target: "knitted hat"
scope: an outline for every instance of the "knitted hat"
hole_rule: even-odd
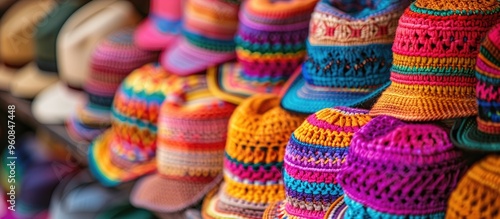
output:
[[[163,67],[175,74],[182,75],[187,75],[203,71],[212,66],[231,60],[235,58],[235,45],[233,39],[237,29],[239,4],[230,3],[220,0],[186,0],[184,8],[183,34],[182,39],[171,48],[163,54],[160,61]]]
[[[38,1],[36,5],[30,0],[24,0],[22,1],[17,1],[2,17],[0,21],[0,90],[8,90],[13,78],[19,67],[23,66],[32,60],[34,56],[34,38],[33,31],[40,20],[55,6],[55,2],[52,0],[44,0]],[[30,19],[24,19],[29,16]]]
[[[498,171],[500,166],[500,155],[490,155],[477,163],[471,168],[467,172],[458,184],[457,188],[453,191],[449,200],[446,214],[446,218],[450,219],[459,218],[498,218],[500,214],[499,210],[500,206],[500,172]]]
[[[266,210],[266,218],[286,217],[293,218],[322,218],[329,207],[338,197],[342,196],[343,192],[336,179],[339,172],[343,167],[351,141],[352,136],[362,127],[371,120],[366,110],[342,107],[327,108],[309,116],[299,128],[295,130],[290,139],[286,148],[284,162],[285,162],[283,174],[286,192],[286,199],[283,203],[274,205]]]
[[[80,8],[90,0],[67,0],[65,1],[58,1],[57,5],[52,10],[37,26],[35,32],[35,63],[26,66],[19,71],[14,78],[10,87],[10,91],[14,96],[24,98],[33,98],[42,90],[55,83],[58,79],[58,70],[56,52],[56,48],[58,35],[66,21]]]
[[[120,84],[129,73],[147,63],[154,61],[158,57],[155,53],[146,51],[139,48],[133,44],[133,29],[125,28],[114,32],[98,43],[91,55],[90,62],[91,71],[89,76],[86,80],[83,87],[85,92],[88,96],[88,100],[81,103],[81,107],[77,109],[75,114],[66,122],[66,127],[69,134],[74,140],[83,142],[90,141],[103,132],[105,128],[109,126],[111,117],[110,112],[114,95]]]
[[[336,178],[344,191],[344,202],[348,207],[343,218],[443,218],[445,213],[449,196],[466,169],[466,164],[461,152],[455,148],[449,139],[447,131],[437,125],[427,124],[407,124],[393,117],[379,115],[354,135],[345,167]]]
[[[166,90],[170,83],[171,74],[167,73],[159,65],[148,64],[134,71],[124,80],[115,96],[112,109],[112,127],[93,141],[90,145],[88,156],[89,167],[94,176],[105,186],[115,186],[123,182],[130,181],[149,173],[153,172],[156,168],[155,161],[157,126],[157,120],[160,107],[166,96]]]
[[[344,216],[347,209],[347,204],[346,206],[343,195],[336,200],[332,204],[326,213],[324,219],[344,219]]]
[[[134,37],[135,44],[140,48],[143,49],[156,51],[165,49],[174,44],[181,33],[182,4],[182,0],[151,0],[149,14],[147,19],[141,23],[135,32]]]
[[[474,95],[474,87],[476,83],[474,76],[474,67],[480,43],[490,28],[500,20],[500,2],[496,0],[477,1],[461,0],[452,1],[444,0],[417,0],[405,11],[399,22],[393,47],[394,57],[393,66],[391,70],[391,84],[383,93],[371,110],[370,115],[389,115],[407,121],[424,121],[439,120],[476,115],[477,111]]]
[[[35,118],[40,122],[44,124],[63,124],[77,108],[80,103],[84,101],[85,95],[81,89],[83,84],[90,72],[90,64],[91,54],[98,42],[108,34],[124,27],[133,25],[138,22],[139,17],[132,4],[123,0],[109,0],[105,1],[92,1],[87,4],[74,13],[64,24],[57,38],[57,54],[64,54],[57,57],[57,65],[61,81],[46,88],[37,95],[32,104],[32,112]]]
[[[209,80],[209,87],[219,98],[238,104],[246,98],[256,93],[278,93],[284,83],[300,64],[305,56],[305,42],[307,37],[310,17],[317,0],[270,1],[266,0],[249,0],[243,6],[239,15],[240,22],[236,39],[236,51],[238,63],[230,63],[223,65],[219,68],[215,67],[211,68],[208,73]]]
[[[476,76],[477,80],[476,91],[476,95],[478,107],[478,116],[462,119],[457,121],[452,131],[451,138],[456,142],[459,147],[476,150],[493,151],[500,151],[500,23],[491,30],[482,44],[480,50],[476,63]]]
[[[312,16],[307,47],[308,57],[304,63],[288,81],[282,91],[283,98],[281,102],[282,106],[288,110],[302,113],[311,114],[324,108],[338,106],[356,106],[361,105],[374,98],[381,92],[376,90],[389,84],[389,71],[392,61],[391,48],[398,19],[402,13],[402,8],[407,5],[407,1],[362,1],[367,4],[360,5],[361,10],[347,10],[343,8],[352,5],[356,5],[360,2],[338,5],[328,1],[320,1],[317,6]]]
[[[180,85],[170,89],[172,93],[161,107],[158,126],[158,133],[157,162],[158,174],[146,177],[137,183],[131,195],[131,201],[134,206],[143,208],[162,213],[167,213],[180,211],[200,201],[206,193],[212,189],[220,182],[222,169],[222,161],[227,132],[227,126],[230,116],[235,109],[234,105],[217,99],[208,91],[205,75],[194,75],[186,77],[179,77],[175,83]]]
[[[279,106],[279,96],[268,94],[258,94],[243,102],[237,109],[231,117],[224,159],[224,183],[219,189],[218,193],[206,198],[203,205],[202,213],[204,218],[262,218],[264,211],[269,204],[286,198],[281,172],[286,143],[292,133],[303,121],[305,117],[300,115],[287,112]]]

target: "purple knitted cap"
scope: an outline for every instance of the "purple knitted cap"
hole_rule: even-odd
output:
[[[339,174],[338,179],[345,193],[346,203],[348,207],[345,218],[364,216],[373,216],[377,217],[395,215],[422,215],[431,216],[444,215],[448,198],[466,168],[465,162],[460,151],[454,148],[446,131],[437,125],[425,124],[407,124],[395,118],[386,116],[380,116],[372,120],[353,137],[345,169]]]

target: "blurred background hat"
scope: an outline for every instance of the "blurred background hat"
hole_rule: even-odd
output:
[[[139,25],[134,35],[134,41],[137,46],[142,49],[149,50],[158,51],[167,49],[177,41],[181,34],[183,0],[150,0],[150,8],[148,17]]]
[[[183,15],[183,27],[182,38],[171,48],[162,54],[160,61],[163,67],[174,74],[181,75],[188,75],[205,71],[208,67],[217,65],[231,60],[235,58],[235,49],[234,36],[237,30],[239,4],[227,2],[222,0],[186,0]]]
[[[213,218],[250,218],[261,219],[268,204],[281,200],[285,198],[285,190],[281,171],[282,169],[286,143],[292,133],[303,121],[305,116],[288,112],[279,106],[279,99],[277,95],[269,94],[257,94],[244,101],[236,110],[231,117],[228,130],[228,135],[224,157],[223,171],[224,175],[224,181],[216,194],[212,193],[205,198],[202,211],[204,219]]]
[[[62,1],[57,1],[57,5],[51,11],[42,21],[38,23],[35,33],[35,61],[20,69],[14,78],[10,87],[10,91],[13,96],[30,99],[35,97],[40,91],[55,83],[58,79],[58,70],[56,53],[57,41],[58,35],[64,24],[74,12],[87,3],[90,0],[66,0]]]
[[[135,24],[139,21],[139,17],[132,4],[126,1],[118,0],[109,0],[105,1],[92,1],[87,4],[74,13],[65,23],[60,32],[57,38],[57,53],[62,55],[57,57],[57,62],[59,74],[61,80],[57,83],[46,88],[35,98],[32,104],[32,110],[33,114],[38,121],[45,124],[63,124],[76,109],[78,105],[85,99],[85,95],[81,89],[85,81],[91,70],[91,63],[90,65],[91,54],[100,40],[112,32]]]
[[[157,121],[161,105],[165,98],[167,93],[166,91],[169,86],[169,80],[173,75],[163,70],[160,65],[152,64],[147,64],[137,69],[128,76],[120,86],[114,98],[112,109],[112,127],[94,140],[90,145],[88,152],[88,158],[89,168],[94,176],[104,185],[109,187],[116,186],[122,183],[134,180],[140,177],[153,172],[156,170],[156,161]]]
[[[157,157],[157,163],[158,173],[141,179],[135,186],[131,196],[131,202],[135,206],[161,213],[170,213],[184,210],[200,201],[206,193],[218,185],[221,179],[223,158],[229,119],[235,108],[234,105],[215,98],[208,90],[205,75],[194,75],[174,79],[174,85],[169,87],[169,95],[162,106],[158,122]]]
[[[140,49],[133,42],[133,34],[134,30],[131,28],[123,28],[112,33],[96,45],[96,47],[92,53],[90,59],[90,74],[84,83],[83,88],[88,98],[79,103],[77,107],[70,117],[66,122],[66,129],[71,138],[78,142],[89,142],[102,133],[111,124],[111,109],[114,96],[116,91],[123,80],[126,77],[134,70],[157,59],[156,53]]]
[[[278,94],[282,86],[303,60],[306,54],[305,42],[307,38],[310,18],[317,0],[272,1],[266,0],[250,0],[244,3],[239,14],[239,25],[237,34],[235,38],[237,63],[228,63],[221,66],[212,68],[208,71],[209,87],[216,96],[227,101],[238,104],[246,98],[257,93],[271,93]]]
[[[2,17],[0,21],[0,51],[0,90],[9,90],[14,76],[18,69],[33,60],[35,54],[34,37],[34,33],[35,29],[38,24],[56,4],[54,0],[40,0],[35,3],[30,0],[23,0],[21,1],[14,1],[16,2]],[[4,4],[8,1],[4,1]]]
[[[51,199],[50,210],[50,218],[55,219],[66,219],[70,218],[75,219],[81,219],[96,218],[101,212],[112,209],[114,207],[127,205],[132,184],[124,184],[117,188],[108,188],[103,186],[92,177],[88,170],[83,170],[76,174],[65,178],[64,178],[57,187]]]

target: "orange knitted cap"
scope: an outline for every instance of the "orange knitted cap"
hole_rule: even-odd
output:
[[[500,218],[500,155],[490,155],[473,166],[460,181],[456,189],[453,191],[449,200],[446,216],[447,219],[462,218]]]

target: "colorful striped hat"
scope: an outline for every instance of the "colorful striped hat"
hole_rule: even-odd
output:
[[[273,93],[278,94],[282,86],[302,61],[306,54],[305,42],[307,38],[310,18],[317,0],[302,0],[280,1],[258,0],[249,0],[243,5],[239,15],[239,26],[236,38],[236,52],[238,63],[228,63],[221,66],[211,68],[208,73],[209,80],[209,87],[215,95],[225,100],[238,104],[248,97],[256,93]]]
[[[360,10],[350,10],[349,4],[336,4],[329,1],[320,1],[317,5],[315,11],[312,16],[307,47],[308,56],[302,67],[298,69],[286,84],[282,91],[283,98],[281,103],[284,108],[291,111],[310,114],[325,108],[337,106],[360,106],[377,96],[382,91],[376,90],[387,86],[389,82],[389,71],[392,61],[391,47],[393,42],[398,19],[402,13],[402,9],[407,5],[408,1],[364,1],[351,3],[352,7],[359,6]]]
[[[137,46],[142,49],[157,51],[166,49],[175,43],[181,32],[182,6],[182,0],[151,0],[148,18],[139,25],[134,34],[134,41]]]
[[[461,119],[456,122],[451,134],[452,140],[460,147],[473,150],[494,151],[500,151],[500,24],[497,24],[489,33],[480,48],[480,52],[477,58],[476,65],[476,76],[477,80],[476,89],[476,95],[478,107],[478,116]]]
[[[157,121],[160,107],[166,96],[167,87],[169,87],[172,75],[163,70],[160,65],[148,64],[131,73],[123,82],[120,86],[114,98],[112,110],[112,127],[94,140],[90,145],[88,153],[88,159],[89,167],[94,176],[105,186],[115,186],[123,182],[130,181],[156,170],[155,156],[156,152]]]
[[[127,28],[115,32],[109,35],[97,45],[91,55],[90,62],[90,67],[91,71],[83,86],[84,91],[88,95],[88,99],[76,112],[66,123],[66,129],[68,133],[75,141],[82,142],[90,141],[102,133],[111,124],[111,107],[115,93],[123,79],[134,70],[150,62],[154,61],[157,57],[157,54],[140,49],[133,44],[133,29]]]
[[[393,47],[394,59],[393,66],[391,70],[391,84],[383,93],[371,110],[370,115],[389,115],[407,121],[425,121],[449,119],[477,115],[477,109],[474,95],[476,80],[474,76],[474,69],[480,43],[490,28],[495,24],[499,22],[500,2],[496,0],[477,1],[461,0],[452,1],[442,0],[417,0],[405,11],[399,22]]]
[[[466,162],[461,152],[455,148],[449,139],[447,131],[439,126],[431,124],[407,124],[393,117],[385,116],[380,116],[373,119],[358,132],[354,136],[344,168],[336,178],[344,191],[344,201],[347,207],[343,218],[444,218],[448,198],[466,169]]]
[[[331,204],[339,197],[344,194],[336,179],[339,172],[343,167],[347,156],[347,151],[351,143],[352,136],[362,127],[371,120],[367,110],[358,109],[343,107],[336,107],[334,108],[327,108],[310,115],[298,129],[294,131],[288,143],[285,154],[283,175],[286,192],[286,200],[280,203],[275,204],[267,209],[265,218],[322,218]]]
[[[227,133],[227,127],[230,116],[235,109],[234,105],[215,98],[207,89],[206,75],[193,75],[189,76],[176,78],[176,87],[170,89],[168,98],[161,107],[158,126],[158,132],[157,163],[158,173],[144,178],[137,183],[131,195],[131,202],[134,206],[162,213],[169,213],[181,211],[200,201],[204,195],[219,184],[221,180],[222,162]]]
[[[304,120],[304,116],[288,112],[279,106],[279,96],[271,94],[257,94],[246,100],[239,106],[231,117],[229,124],[228,137],[224,159],[224,182],[217,192],[213,191],[204,201],[202,209],[202,214],[205,219],[240,218],[250,218],[261,219],[268,204],[281,200],[285,198],[285,192],[281,172],[286,144],[291,134]]]
[[[187,75],[205,71],[208,67],[220,64],[231,60],[235,58],[235,44],[233,39],[237,29],[239,4],[232,3],[221,0],[187,0],[184,7],[183,34],[182,39],[171,48],[163,54],[160,61],[163,67],[174,74],[183,75]]]
[[[500,218],[499,208],[500,210],[500,173],[499,169],[500,165],[500,155],[490,155],[481,160],[468,170],[464,177],[460,181],[456,189],[451,193],[451,197],[448,201],[448,206],[446,214],[446,219],[465,218]]]

